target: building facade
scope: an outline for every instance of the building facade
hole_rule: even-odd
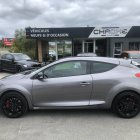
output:
[[[75,56],[79,53],[85,52],[91,52],[95,53],[99,56],[115,57],[119,57],[122,51],[127,50],[140,50],[140,26],[130,26],[126,27],[82,27],[60,28],[26,28],[26,38],[32,39],[36,39],[37,47],[38,60],[41,62],[43,61],[56,60],[65,57],[71,56]]]

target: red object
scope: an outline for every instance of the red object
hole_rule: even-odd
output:
[[[13,44],[14,40],[13,38],[3,38],[3,42],[4,46],[9,46],[10,48]]]
[[[136,73],[135,76],[139,78],[140,78],[140,73]]]

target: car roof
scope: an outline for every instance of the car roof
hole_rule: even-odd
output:
[[[14,55],[15,54],[24,54],[22,53],[10,53]]]
[[[53,63],[58,63],[68,61],[77,60],[81,60],[94,61],[99,61],[103,62],[116,64],[120,64],[120,60],[119,59],[115,58],[107,57],[98,57],[94,56],[96,57],[69,57],[60,59],[52,63],[55,64]],[[122,62],[123,60],[124,59],[121,60]]]
[[[18,54],[24,54],[22,53],[14,53],[8,52],[3,55],[9,54],[13,54],[11,55]]]
[[[76,55],[78,56],[82,56],[83,58],[83,56],[88,57],[93,56],[97,56],[97,54],[93,53],[80,53]]]

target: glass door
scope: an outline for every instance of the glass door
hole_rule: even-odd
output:
[[[119,58],[122,52],[122,42],[118,42],[114,44],[114,56],[115,58]]]
[[[93,41],[91,42],[85,42],[84,45],[84,52],[87,53],[93,53],[94,51],[94,45]]]
[[[72,41],[64,40],[60,41],[57,41],[57,51],[58,59],[65,57],[72,56]]]

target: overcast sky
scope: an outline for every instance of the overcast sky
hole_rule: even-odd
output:
[[[69,27],[88,26],[86,25],[93,26],[123,26],[140,25],[140,0],[85,0],[0,0],[0,38],[3,37],[14,37],[15,28],[16,29],[18,29],[28,27],[64,27]]]

